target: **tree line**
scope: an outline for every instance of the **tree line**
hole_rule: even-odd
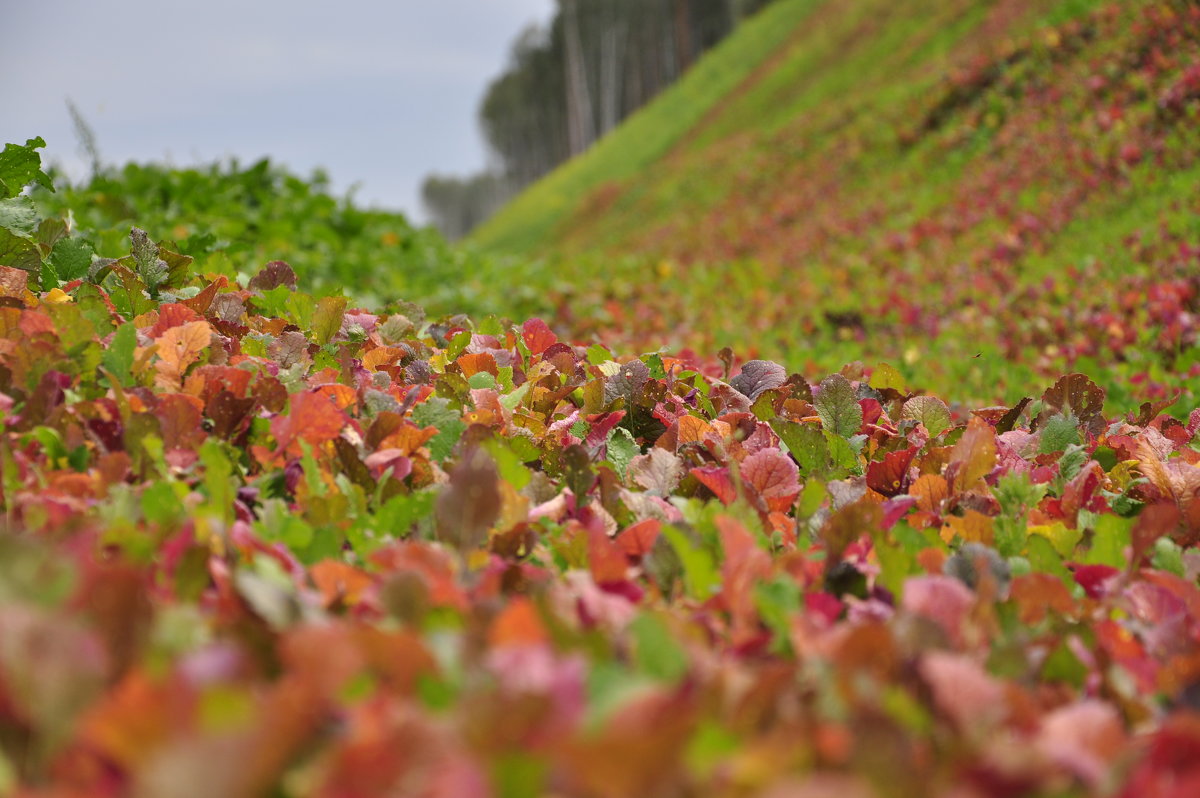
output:
[[[498,209],[507,199],[566,160],[587,150],[593,143],[681,76],[701,54],[724,38],[741,20],[771,0],[557,0],[554,16],[548,24],[528,27],[513,43],[507,69],[490,83],[477,113],[492,165],[480,174],[464,177],[430,175],[422,186],[422,201],[434,224],[450,239],[462,237]]]

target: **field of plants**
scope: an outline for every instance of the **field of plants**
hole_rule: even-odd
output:
[[[1200,7],[1183,2],[866,3],[841,15],[812,0],[780,0],[700,63],[684,84],[523,197],[461,249],[393,214],[366,210],[268,162],[183,170],[131,164],[75,186],[42,168],[39,139],[5,145],[0,163],[0,796],[185,798],[458,796],[971,798],[1200,795],[1200,163]],[[618,166],[621,139],[653,128]],[[942,15],[918,26],[914,8]]]

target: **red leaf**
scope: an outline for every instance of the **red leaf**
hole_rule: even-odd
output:
[[[1061,502],[1061,509],[1066,523],[1073,528],[1076,526],[1078,512],[1082,509],[1094,512],[1102,512],[1108,507],[1104,497],[1098,493],[1105,477],[1104,470],[1098,462],[1092,460],[1065,486]]]
[[[1004,685],[985,671],[973,660],[963,655],[940,651],[933,651],[924,655],[919,666],[920,673],[932,690],[937,707],[962,729],[986,728],[1003,719],[1007,712]]]
[[[588,447],[594,448],[606,441],[610,431],[615,428],[626,415],[626,411],[622,410],[604,414],[587,416],[587,421],[591,425],[585,441]]]
[[[1075,581],[1081,586],[1089,597],[1095,599],[1101,598],[1108,592],[1114,579],[1120,575],[1120,571],[1113,567],[1105,565],[1074,565],[1072,568]]]
[[[975,595],[958,579],[943,575],[930,575],[911,578],[904,583],[902,604],[904,609],[910,613],[923,616],[937,622],[955,643],[961,640],[962,626],[975,602]]]
[[[656,540],[661,532],[661,522],[656,519],[648,519],[630,526],[619,534],[616,539],[617,544],[627,557],[640,558],[645,556],[651,551]]]
[[[754,599],[754,587],[771,576],[771,556],[759,547],[753,534],[735,519],[722,515],[715,518],[725,556],[722,565],[722,598],[740,632],[744,635],[757,632],[757,611]]]
[[[794,461],[775,447],[759,451],[745,458],[741,464],[741,475],[745,485],[750,488],[763,500],[768,510],[785,511],[789,509],[800,492],[798,476],[798,468]]]
[[[539,355],[558,341],[557,337],[544,321],[534,317],[525,322],[522,329],[522,336],[525,344],[533,355]]]
[[[805,594],[805,608],[807,613],[823,618],[829,624],[833,624],[838,620],[844,607],[843,602],[833,595],[825,592]]]
[[[435,508],[436,529],[440,538],[464,551],[474,548],[484,541],[490,528],[500,516],[502,505],[497,466],[484,449],[473,449],[467,453],[449,474],[449,483],[439,495]]]
[[[1075,774],[1094,789],[1101,787],[1113,763],[1117,761],[1125,746],[1126,737],[1120,716],[1111,704],[1097,700],[1085,700],[1078,703],[1058,708],[1044,716],[1036,743],[1037,747],[1052,760]]]
[[[905,492],[910,484],[907,471],[920,447],[913,447],[908,449],[887,453],[882,461],[872,462],[868,465],[866,478],[868,487],[884,496],[893,497]]]
[[[160,306],[158,320],[148,332],[149,338],[156,339],[169,329],[197,320],[201,318],[192,308],[180,303],[173,303]]]
[[[728,505],[737,499],[737,493],[728,469],[724,467],[709,466],[690,469],[690,473],[707,488],[712,491],[723,504]]]
[[[165,449],[195,449],[202,443],[205,437],[205,431],[201,428],[202,418],[202,406],[199,399],[185,394],[170,394],[163,397],[155,411],[160,423]]]

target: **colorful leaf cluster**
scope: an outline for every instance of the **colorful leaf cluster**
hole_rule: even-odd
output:
[[[430,319],[411,304],[370,312],[338,296],[306,296],[286,262],[269,262],[245,283],[206,273],[134,228],[127,259],[91,262],[84,276],[47,289],[39,268],[0,267],[0,790],[20,796],[533,796],[806,796],[1192,795],[1200,785],[1200,449],[1200,410],[1170,417],[1168,398],[1120,418],[1106,408],[1105,390],[1080,372],[1064,375],[1018,403],[969,410],[912,389],[899,368],[853,364],[814,383],[769,360],[711,362],[659,352],[634,358],[564,336],[542,321]]]

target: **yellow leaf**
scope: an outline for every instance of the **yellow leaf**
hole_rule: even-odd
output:
[[[944,541],[949,542],[956,536],[965,542],[983,543],[990,546],[993,542],[993,519],[975,510],[967,510],[962,517],[955,516],[947,517],[941,535]]]
[[[873,370],[869,383],[870,387],[879,390],[892,389],[902,393],[906,393],[906,383],[900,372],[888,363],[882,363]]]
[[[1029,535],[1040,535],[1048,540],[1060,556],[1067,558],[1073,556],[1076,546],[1082,538],[1082,531],[1069,528],[1059,520],[1051,524],[1030,526],[1027,531]]]

